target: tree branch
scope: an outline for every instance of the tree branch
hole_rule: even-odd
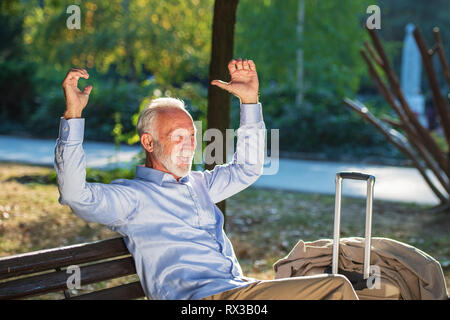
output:
[[[434,157],[441,168],[448,176],[449,172],[449,167],[446,156],[439,147],[430,134],[420,123],[415,115],[411,111],[402,91],[398,79],[389,62],[389,60],[381,44],[380,38],[375,30],[368,29],[369,34],[378,53],[383,63],[383,68],[385,72],[392,91],[397,98],[403,111],[407,118],[401,120],[405,125],[411,123],[412,127],[415,129],[416,135],[421,141],[421,145]]]
[[[432,58],[428,54],[428,48],[426,42],[418,28],[416,28],[413,33],[417,43],[419,50],[421,54],[423,63],[429,82],[432,93],[434,104],[442,126],[446,140],[448,145],[450,145],[450,125],[449,108],[445,100],[442,96],[440,91],[439,84],[433,65]]]
[[[433,34],[435,39],[436,45],[436,50],[438,53],[439,59],[441,63],[443,72],[447,82],[447,83],[450,88],[450,72],[448,64],[446,59],[443,45],[439,29],[440,28],[436,27],[434,28],[433,29]]]
[[[395,146],[408,157],[411,159],[414,165],[419,171],[421,175],[437,197],[440,199],[441,203],[445,203],[448,202],[447,197],[443,195],[430,179],[427,174],[426,171],[427,168],[422,165],[420,160],[415,154],[413,149],[406,138],[402,134],[395,130],[389,127],[377,118],[371,113],[365,105],[358,101],[354,101],[348,98],[344,98],[344,103],[353,110],[357,112],[362,118],[370,123],[387,138],[387,140]]]
[[[408,120],[402,109],[397,104],[393,95],[381,79],[375,69],[373,64],[370,60],[365,52],[361,50],[361,53],[368,66],[369,72],[381,94],[392,107],[399,117],[403,128],[410,142],[442,185],[450,194],[450,187],[448,179],[445,173],[444,174],[431,153],[423,144],[422,140],[418,136],[418,134],[415,129]]]
[[[364,45],[368,51],[373,60],[382,68],[384,68],[384,67],[383,63],[381,59],[375,52],[373,48],[368,42],[364,42]]]

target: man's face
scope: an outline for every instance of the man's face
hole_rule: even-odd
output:
[[[196,145],[196,131],[191,117],[185,112],[181,110],[171,110],[159,112],[157,121],[158,125],[158,141],[155,141],[155,156],[163,165],[168,171],[180,177],[186,176],[191,169],[192,162]]]

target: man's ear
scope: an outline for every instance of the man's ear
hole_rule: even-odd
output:
[[[147,133],[143,133],[141,137],[141,144],[146,151],[149,152],[153,152],[154,148],[154,142],[152,138],[151,134]]]

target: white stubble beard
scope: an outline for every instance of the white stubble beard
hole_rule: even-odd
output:
[[[182,167],[178,166],[173,160],[176,160],[179,154],[173,154],[173,159],[172,158],[172,154],[166,155],[164,152],[162,145],[158,141],[155,144],[155,156],[167,170],[171,173],[175,174],[176,176],[183,177],[189,174],[191,170],[192,162],[194,155],[190,156],[188,164],[183,163]]]

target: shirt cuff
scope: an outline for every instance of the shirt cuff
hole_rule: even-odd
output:
[[[261,103],[257,103],[255,104],[241,104],[240,111],[240,121],[241,125],[257,123],[261,121],[263,121],[262,108],[262,107]]]
[[[84,133],[85,119],[83,118],[73,118],[68,120],[63,117],[60,118],[59,135],[59,139],[62,141],[78,141],[82,142],[84,137]]]

